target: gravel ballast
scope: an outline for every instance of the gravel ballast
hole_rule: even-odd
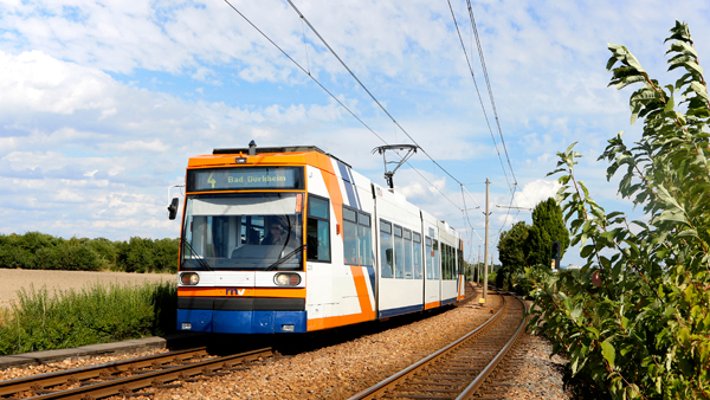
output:
[[[192,382],[180,382],[179,387],[158,389],[152,388],[135,398],[153,399],[344,399],[371,386],[453,341],[486,320],[498,306],[501,299],[497,296],[490,296],[486,307],[479,307],[476,300],[467,304],[413,323],[357,338],[349,341],[290,356],[280,356],[247,365],[223,375],[204,377]],[[556,357],[550,358],[550,345],[540,338],[525,335],[514,351],[515,367],[495,378],[507,381],[485,398],[516,399],[571,399],[570,395],[564,391],[560,370],[565,361]],[[4,379],[112,361],[138,355],[124,354],[59,362],[48,365],[0,370],[0,379]],[[157,351],[150,351],[139,354],[144,355]]]
[[[347,342],[292,356],[267,360],[259,365],[222,376],[203,379],[196,382],[184,382],[180,388],[156,391],[146,398],[163,399],[213,399],[222,398],[245,399],[344,399],[371,386],[458,338],[487,319],[501,300],[496,296],[491,296],[487,307],[479,307],[475,301],[468,304],[414,323],[363,337]],[[526,397],[515,395],[510,399],[543,398],[568,399],[562,388],[561,379],[555,380],[556,387],[551,387],[548,381],[540,380],[540,376],[559,375],[554,363],[539,362],[549,355],[549,346],[536,337],[530,342],[535,344],[535,350],[520,366],[517,376],[526,385],[542,384],[545,391],[529,391]],[[536,397],[536,393],[544,393],[546,397]]]

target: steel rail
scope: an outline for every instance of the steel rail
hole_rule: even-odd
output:
[[[527,313],[527,306],[519,297],[514,297],[523,304],[524,314],[515,332],[503,347],[470,384],[457,396],[455,400],[462,400],[470,398],[482,385],[485,380],[496,367],[500,361],[504,358],[517,341],[523,330],[528,317],[524,317]]]
[[[101,364],[93,366],[71,369],[24,377],[10,380],[0,381],[0,397],[6,397],[13,394],[28,391],[34,391],[71,382],[79,382],[108,375],[113,375],[137,369],[157,366],[168,363],[208,355],[205,347],[196,348],[148,356],[132,359]]]
[[[415,372],[421,369],[443,355],[457,348],[466,341],[482,332],[499,319],[504,313],[506,297],[502,295],[503,303],[496,313],[487,319],[484,323],[462,337],[437,351],[427,356],[395,374],[381,381],[373,386],[351,396],[348,400],[372,399],[381,394],[389,388],[404,380]]]
[[[88,398],[95,399],[121,394],[127,395],[137,390],[153,386],[159,386],[178,379],[185,380],[197,375],[210,373],[223,368],[228,368],[246,362],[273,355],[273,351],[269,347],[238,354],[215,358],[186,365],[174,367],[99,383],[59,392],[33,397],[32,400],[67,399],[79,400]]]
[[[270,347],[227,356],[214,358],[178,366],[165,366],[161,369],[94,383],[84,382],[83,386],[39,395],[29,398],[35,400],[58,399],[97,399],[119,394],[127,395],[137,390],[152,386],[160,386],[172,381],[179,379],[185,380],[197,375],[210,373],[220,369],[227,368],[246,362],[274,355]],[[72,373],[84,373],[79,369],[56,373],[44,374],[39,377],[55,378],[62,374],[65,380],[53,382],[50,387],[79,381],[71,378]],[[162,360],[158,357],[149,356],[138,359],[137,364],[142,364],[142,368],[151,366],[160,368],[162,364],[170,363],[170,360]],[[130,363],[136,364],[136,359],[123,362],[101,365],[91,369],[110,368],[103,374],[93,375],[93,377],[103,377],[116,364],[129,367],[119,371],[114,369],[113,373],[131,371]],[[183,361],[191,358],[205,349],[194,349],[173,353],[173,361]],[[44,388],[40,386],[30,384],[29,389],[36,393]],[[6,382],[21,381],[30,382],[34,376]],[[158,362],[151,362],[150,358],[158,358]]]

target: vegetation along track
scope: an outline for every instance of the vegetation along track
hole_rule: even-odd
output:
[[[268,348],[219,357],[211,357],[204,348],[190,349],[123,361],[33,376],[0,382],[0,398],[20,398],[42,399],[96,399],[120,394],[127,395],[142,388],[166,386],[169,382],[177,380],[188,380],[198,375],[218,374],[220,370],[228,369],[240,364],[273,356],[272,350]]]
[[[525,323],[524,303],[515,297],[503,296],[503,304],[490,319],[461,338],[370,388],[353,396],[350,400],[361,399],[464,399],[468,398],[479,389],[485,379],[512,346],[523,330]]]

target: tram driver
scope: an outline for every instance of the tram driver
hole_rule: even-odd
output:
[[[273,217],[270,223],[268,232],[260,244],[265,245],[285,245],[288,239],[288,232],[289,228],[285,218],[281,217]]]

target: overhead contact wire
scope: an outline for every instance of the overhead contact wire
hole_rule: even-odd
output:
[[[300,70],[312,80],[326,93],[342,107],[362,125],[385,144],[390,144],[372,128],[349,107],[342,101],[305,68],[257,26],[244,14],[228,0],[222,0],[234,11],[272,45],[277,49]],[[460,209],[459,205],[446,195],[419,171],[407,162],[405,163],[411,168],[432,187],[438,192],[448,201],[457,208]],[[456,178],[452,176],[457,182]],[[304,21],[307,22],[304,17]]]
[[[517,181],[504,138],[503,134],[491,85],[490,80],[485,61],[484,53],[482,47],[472,7],[470,0],[466,0],[469,16],[476,41],[477,47],[482,69],[488,92],[494,117],[499,135],[514,184],[514,188],[517,187]]]
[[[438,167],[446,174],[459,184],[463,183],[453,175],[430,155],[412,136],[383,105],[343,60],[318,31],[301,12],[291,0],[287,0],[291,6],[298,15],[309,27],[331,53],[340,63],[360,86],[377,105],[408,138]]]
[[[493,142],[506,182],[512,193],[513,191],[500,153],[495,135],[491,126],[486,108],[480,92],[472,65],[462,37],[460,29],[450,0],[447,1],[459,40],[462,49],[468,66],[469,70],[477,95],[484,117],[487,126]]]

